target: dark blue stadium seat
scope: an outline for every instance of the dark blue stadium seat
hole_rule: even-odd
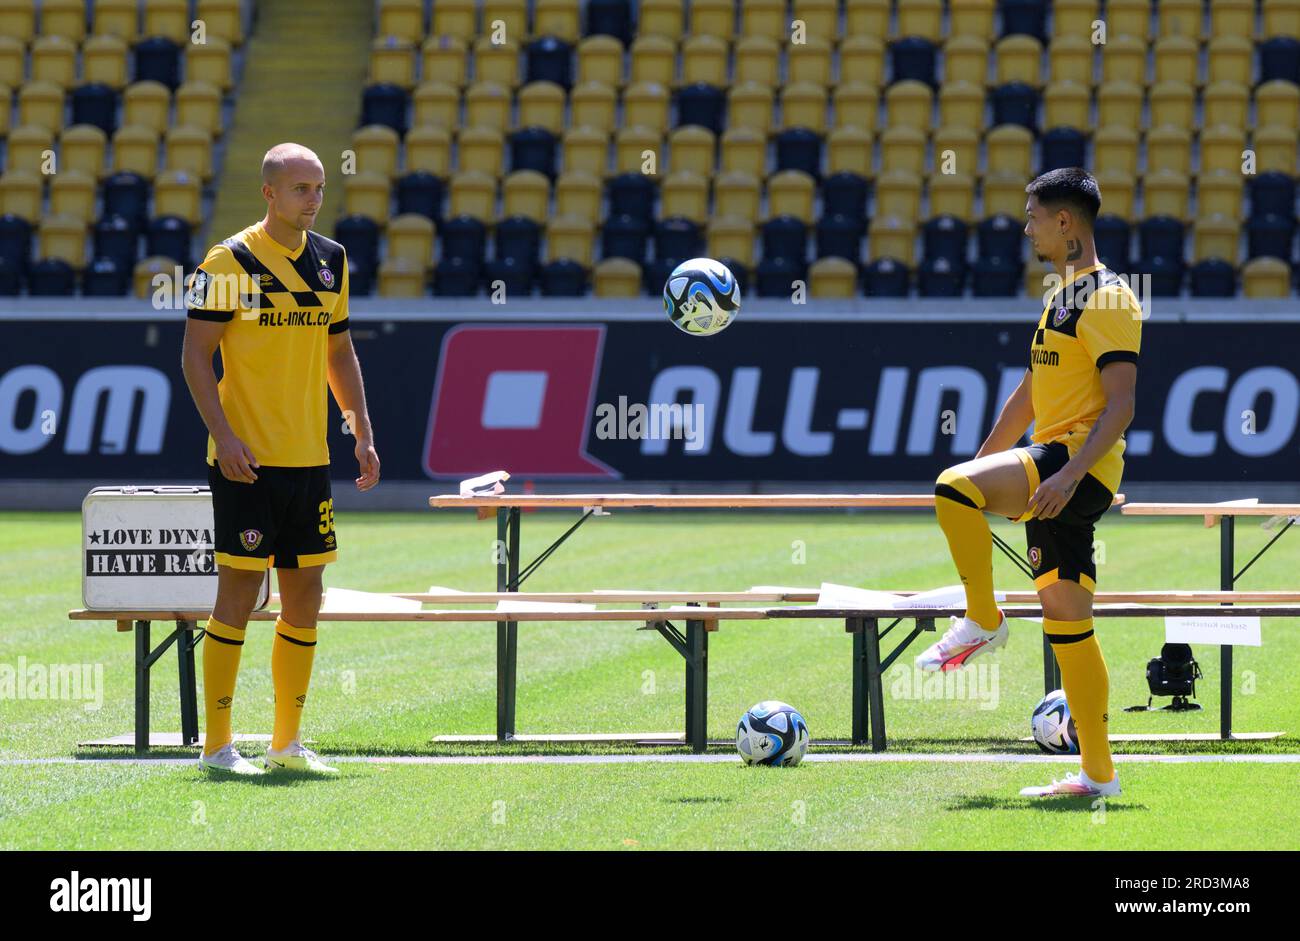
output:
[[[349,253],[347,257],[348,264],[349,296],[368,296],[372,293],[374,278],[374,267],[357,260]]]
[[[139,258],[138,249],[138,233],[128,220],[121,216],[113,215],[99,219],[94,228],[93,239],[93,253],[96,258],[110,258],[120,271],[131,271]]]
[[[1019,264],[1022,257],[1022,245],[1024,241],[1023,225],[1010,215],[999,213],[982,220],[977,227],[977,237],[978,255],[982,258],[1004,258]]]
[[[92,125],[99,128],[111,137],[117,129],[118,94],[109,86],[101,83],[90,83],[76,88],[72,94],[72,123]]]
[[[1260,83],[1278,79],[1288,81],[1295,84],[1300,84],[1300,40],[1292,37],[1275,37],[1258,44],[1260,56]]]
[[[653,220],[655,203],[657,192],[655,184],[651,178],[644,174],[632,172],[616,176],[609,182],[607,192],[610,215],[631,215],[641,219],[650,224]]]
[[[1045,44],[1047,40],[1046,27],[1046,18],[1048,3],[1044,0],[1003,0],[1000,4],[1003,28],[1002,35],[1024,34],[1032,36]]]
[[[94,259],[84,272],[82,291],[85,296],[121,296],[127,293],[129,288],[129,279],[126,271],[119,268],[113,259],[104,257]]]
[[[35,296],[70,296],[76,293],[76,275],[74,269],[65,260],[50,258],[37,261],[31,265],[29,271],[30,295]]]
[[[642,265],[646,259],[649,236],[649,226],[646,221],[635,216],[625,213],[611,217],[605,222],[601,236],[601,252],[603,258],[624,257]]]
[[[822,183],[821,192],[823,206],[831,207],[831,211],[865,222],[868,187],[866,179],[852,172],[840,171],[826,177]]]
[[[380,230],[376,222],[368,217],[360,215],[349,215],[338,219],[335,225],[333,238],[345,247],[349,261],[354,261],[372,273],[377,267]],[[350,289],[355,290],[354,286],[350,283]]]
[[[704,249],[703,239],[700,226],[690,220],[680,217],[669,217],[654,224],[654,232],[655,254],[656,258],[677,258],[679,261],[701,256]]]
[[[807,264],[803,260],[786,257],[763,257],[757,266],[756,277],[757,295],[763,297],[779,297],[790,298],[794,290],[793,281],[800,280],[807,284]]]
[[[503,284],[507,297],[531,296],[536,275],[536,267],[518,258],[512,257],[499,257],[486,263],[483,270],[484,287],[490,293],[495,290],[493,283],[499,280]]]
[[[1274,171],[1258,174],[1250,183],[1251,205],[1251,216],[1259,216],[1271,213],[1286,215],[1295,213],[1296,195],[1296,181],[1286,174]]]
[[[1185,268],[1181,255],[1175,257],[1157,256],[1144,256],[1139,265],[1141,274],[1150,276],[1150,295],[1162,297],[1174,297],[1180,294]]]
[[[8,259],[0,256],[0,296],[17,296],[21,291],[22,280],[21,270]]]
[[[891,258],[880,258],[864,266],[863,271],[863,287],[865,295],[873,297],[907,297],[909,288],[909,270],[901,262]]]
[[[572,50],[568,44],[553,36],[541,36],[527,45],[525,50],[526,82],[549,81],[559,85],[568,91],[572,84]]]
[[[776,135],[776,157],[778,170],[800,170],[809,174],[815,180],[820,179],[821,155],[821,137],[812,130],[797,127],[784,130]]]
[[[960,218],[945,214],[934,217],[925,223],[922,230],[925,257],[931,259],[943,258],[958,267],[964,268],[966,264],[968,236],[968,227]]]
[[[1018,82],[1011,82],[991,90],[991,100],[994,126],[1009,124],[1020,125],[1036,132],[1037,128],[1038,93],[1032,86]]]
[[[1190,271],[1190,282],[1191,292],[1194,297],[1233,297],[1236,293],[1236,274],[1232,264],[1222,259],[1211,258],[1202,261],[1193,266]]]
[[[657,296],[661,293],[671,271],[679,264],[687,259],[683,257],[659,257],[643,265],[642,269],[643,291],[653,296]]]
[[[388,83],[374,83],[364,90],[360,126],[379,125],[390,127],[400,135],[404,136],[408,128],[407,116],[409,97],[405,90],[396,84]]]
[[[750,287],[750,269],[739,260],[728,256],[717,259],[731,271],[736,279],[742,299]],[[662,290],[662,283],[656,290],[656,294]]]
[[[1184,226],[1178,219],[1167,216],[1152,216],[1142,221],[1139,226],[1139,254],[1142,259],[1150,259],[1158,256],[1179,259],[1183,258]]]
[[[936,46],[925,38],[912,36],[902,38],[890,44],[890,56],[892,64],[892,81],[913,80],[922,82],[933,87],[937,86],[936,59]]]
[[[966,267],[964,263],[959,265],[944,257],[933,257],[924,259],[918,271],[918,291],[921,297],[961,297],[964,287]]]
[[[816,255],[818,259],[833,256],[842,257],[857,264],[861,256],[861,242],[866,230],[865,221],[834,211],[823,215],[818,221],[816,227]]]
[[[413,171],[400,178],[397,187],[397,202],[399,214],[413,213],[423,215],[437,223],[441,223],[444,188],[443,181],[431,173],[424,171]]]
[[[980,258],[971,270],[972,292],[977,297],[999,297],[1016,296],[1019,292],[1024,269],[1020,262],[1007,257],[989,256]]]
[[[1113,269],[1127,267],[1130,263],[1130,254],[1131,228],[1126,219],[1114,214],[1103,214],[1098,216],[1094,228],[1094,236],[1098,257],[1106,266]]]
[[[147,223],[147,211],[150,192],[149,183],[139,175],[123,171],[111,175],[106,179],[103,189],[103,216],[120,215],[133,225],[137,230],[142,229]]]
[[[147,253],[171,258],[186,270],[192,269],[191,258],[192,233],[189,223],[180,217],[168,215],[155,218],[149,224],[146,235]]]
[[[630,45],[634,37],[632,24],[633,20],[631,0],[588,0],[586,7],[586,35],[609,35],[619,39],[625,46]]]
[[[1069,127],[1058,127],[1047,131],[1040,137],[1041,151],[1041,162],[1040,173],[1064,167],[1083,167],[1087,164],[1086,151],[1087,137],[1082,131]]]
[[[164,37],[150,37],[138,43],[135,47],[135,81],[153,80],[165,85],[174,92],[179,84],[180,47],[171,40]]]
[[[542,173],[553,181],[556,175],[556,157],[557,143],[555,135],[544,128],[536,127],[528,127],[512,133],[509,140],[511,167],[513,171],[528,169]]]
[[[1272,213],[1266,213],[1262,215],[1252,215],[1246,224],[1248,249],[1248,257],[1252,259],[1265,256],[1275,257],[1290,263],[1292,258],[1296,227],[1296,220],[1293,214],[1284,215]]]
[[[474,267],[476,276],[485,256],[486,236],[486,226],[481,220],[467,215],[461,215],[447,220],[439,233],[441,245],[441,256],[443,260],[457,258]]]
[[[704,127],[719,137],[725,129],[726,99],[724,90],[700,81],[689,85],[679,91],[677,104],[678,114],[676,126],[696,125]]]
[[[541,270],[541,287],[543,296],[582,296],[587,293],[588,285],[587,271],[582,265],[572,259],[559,259],[546,264]]]
[[[788,215],[779,215],[770,219],[761,226],[762,255],[766,258],[783,258],[793,262],[804,262],[807,254],[807,226],[799,218]]]
[[[434,295],[444,297],[469,297],[479,294],[479,283],[482,270],[481,263],[462,257],[448,257],[444,255],[436,265],[434,277]]]
[[[495,259],[512,259],[516,265],[522,266],[531,270],[537,267],[539,258],[541,238],[541,228],[537,222],[525,216],[513,216],[503,219],[495,228],[494,237]]]
[[[28,221],[14,214],[0,215],[0,262],[4,262],[21,275],[29,264],[31,251],[32,227]]]

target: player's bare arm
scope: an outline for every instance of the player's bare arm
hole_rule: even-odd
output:
[[[374,446],[373,431],[366,406],[364,388],[359,362],[351,338],[350,330],[329,335],[328,360],[328,381],[330,388],[356,439],[355,452],[361,475],[355,479],[358,490],[364,492],[374,487],[380,478],[380,463]]]
[[[187,319],[183,343],[182,360],[183,373],[195,404],[215,444],[217,463],[224,477],[233,481],[251,483],[258,479],[254,469],[259,466],[256,457],[231,428],[220,402],[213,358],[226,327],[225,323]]]
[[[1020,383],[1006,400],[992,429],[976,455],[976,459],[995,453],[1008,450],[1016,446],[1034,419],[1032,400],[1032,370],[1027,369],[1024,374]]]

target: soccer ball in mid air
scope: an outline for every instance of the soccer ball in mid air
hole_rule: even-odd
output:
[[[809,729],[802,715],[790,705],[777,701],[764,701],[750,708],[740,719],[737,732],[737,746],[744,763],[790,767],[799,764],[810,743]]]
[[[666,313],[673,324],[686,333],[697,336],[715,335],[730,324],[738,312],[740,304],[739,285],[733,273],[722,263],[710,258],[694,258],[681,263],[670,274],[665,284],[663,295]]]
[[[1032,736],[1042,750],[1054,754],[1079,754],[1079,747],[1075,724],[1069,709],[1064,691],[1058,689],[1046,695],[1034,710],[1031,719]]]

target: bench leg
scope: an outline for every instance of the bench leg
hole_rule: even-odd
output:
[[[150,622],[145,620],[136,620],[135,625],[135,737],[134,749],[138,753],[148,752],[149,747],[149,731],[150,723],[149,710],[150,688],[149,684],[150,656]]]
[[[707,679],[708,633],[702,620],[687,620],[686,625],[687,654],[685,661],[685,741],[694,753],[704,753],[707,747]]]
[[[502,742],[514,739],[515,725],[517,647],[517,622],[500,620],[497,624],[497,740]],[[518,576],[519,516],[516,508],[502,508],[497,511],[497,592],[518,590],[514,583]]]
[[[867,691],[866,650],[864,618],[847,618],[845,630],[853,635],[852,666],[851,740],[854,745],[861,745],[867,742],[870,709]]]
[[[194,633],[195,623],[190,621],[178,621],[176,628],[180,709],[182,732],[182,746],[190,746],[198,743],[198,729],[196,683],[194,648]]]
[[[868,693],[870,701],[870,711],[869,720],[871,735],[871,746],[873,751],[882,751],[886,749],[886,738],[883,705],[883,677],[881,667],[879,625],[878,619],[868,617],[864,624],[864,640]]]
[[[1232,645],[1221,645],[1220,650],[1220,692],[1221,704],[1220,731],[1221,739],[1228,741],[1232,736],[1233,650]],[[1220,518],[1221,542],[1221,590],[1232,591],[1235,584],[1235,552],[1234,537],[1235,517],[1229,515]]]

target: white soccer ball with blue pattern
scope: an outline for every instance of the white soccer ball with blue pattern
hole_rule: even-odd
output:
[[[683,331],[694,336],[704,336],[716,334],[728,326],[738,313],[740,305],[739,285],[733,273],[722,263],[710,258],[694,258],[681,263],[672,271],[665,284],[663,296],[666,313],[673,324]]]
[[[810,734],[807,724],[801,714],[790,705],[777,701],[764,701],[750,708],[741,718],[737,732],[737,746],[744,763],[790,767],[800,763],[810,745]]]
[[[1079,748],[1075,723],[1070,713],[1064,690],[1058,689],[1046,695],[1035,709],[1031,717],[1031,729],[1034,740],[1043,751],[1053,754],[1079,754]]]

